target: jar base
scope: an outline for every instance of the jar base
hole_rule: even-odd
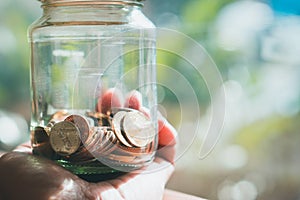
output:
[[[116,178],[129,172],[129,171],[133,171],[134,169],[138,169],[141,167],[132,165],[123,166],[126,171],[121,171],[105,165],[100,162],[100,161],[96,160],[88,163],[80,164],[72,163],[68,161],[64,160],[56,160],[57,165],[58,164],[67,170],[71,172],[81,178],[89,182],[97,182],[104,181]]]

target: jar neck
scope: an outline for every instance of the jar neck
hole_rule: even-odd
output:
[[[56,23],[63,23],[65,26],[67,23],[76,24],[124,24],[130,22],[130,17],[134,11],[140,12],[142,5],[139,1],[114,1],[110,0],[104,1],[98,0],[90,1],[60,0],[42,0],[43,4],[43,14],[46,19],[47,17],[47,22],[58,25],[60,25]]]
[[[128,5],[139,6],[143,6],[143,0],[40,0],[38,1],[42,2],[42,7],[48,7],[67,6],[71,6],[90,5],[113,5]]]

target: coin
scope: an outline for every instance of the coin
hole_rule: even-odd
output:
[[[93,127],[89,136],[86,142],[84,142],[84,145],[88,151],[92,154],[97,150],[102,143],[102,139],[104,136],[104,130],[99,128],[100,127]]]
[[[86,148],[90,151],[92,151],[92,149],[97,148],[97,144],[100,143],[101,145],[102,141],[102,137],[103,138],[105,133],[104,131],[110,127],[92,127],[89,135],[88,139],[83,143]]]
[[[109,160],[110,159],[118,162],[118,164],[123,163],[132,163],[134,162],[136,158],[135,156],[131,156],[130,154],[130,156],[120,155],[113,153],[109,155],[108,156]]]
[[[101,152],[103,155],[107,155],[111,153],[116,147],[115,142],[116,144],[117,139],[116,136],[113,131],[110,130],[106,132],[103,138],[103,142],[106,146],[106,148],[102,148]]]
[[[72,123],[76,125],[80,132],[80,137],[83,143],[84,142],[87,140],[89,134],[90,128],[88,121],[83,116],[79,115],[72,114],[72,115],[67,116],[64,121],[72,122]]]
[[[66,121],[62,121],[55,124],[51,129],[49,137],[50,139],[50,143],[54,151],[58,153],[60,155],[65,156],[70,155],[76,152],[79,147],[81,142],[80,137],[80,132],[76,125],[70,122]]]
[[[121,152],[122,152],[133,155],[138,156],[136,155],[146,154],[150,153],[153,149],[152,150],[153,142],[148,143],[146,146],[142,147],[127,147],[118,142],[116,145],[117,145],[117,149]]]
[[[31,133],[32,154],[37,155],[42,156],[50,159],[54,159],[56,158],[56,154],[52,148],[49,142],[49,138],[46,132],[43,127],[38,126],[34,128],[34,129]]]
[[[98,120],[92,117],[86,116],[84,116],[84,117],[88,123],[89,127],[93,127],[98,124]]]
[[[127,112],[134,112],[138,110],[136,110],[131,108],[117,107],[112,107],[111,110],[111,114],[113,115],[117,114],[117,113],[122,111]]]
[[[76,152],[69,156],[68,160],[75,163],[76,161],[76,163],[81,162],[90,161],[94,159],[94,156],[87,150],[85,146],[81,145]]]
[[[62,121],[68,114],[69,113],[65,110],[61,110],[59,111],[58,111],[53,114],[52,115],[50,118],[51,120],[56,121]]]
[[[54,125],[56,122],[52,120],[44,127],[44,129],[48,135],[49,136],[51,129]]]
[[[127,142],[122,133],[122,124],[121,124],[126,114],[130,112],[122,111],[117,112],[113,117],[112,124],[112,126],[114,131],[119,141],[126,146],[131,147],[133,146]]]
[[[90,153],[96,157],[97,158],[101,157],[110,153],[114,150],[114,145],[117,139],[113,131],[109,130],[109,128],[105,127],[97,127],[94,132],[92,137],[89,137],[87,146],[86,147]]]
[[[140,112],[127,112],[125,116],[124,117],[123,124],[122,124],[126,139],[128,140],[131,145],[138,147],[143,147],[145,146],[152,141],[153,141],[156,133],[155,128],[151,120],[146,117],[145,115]]]

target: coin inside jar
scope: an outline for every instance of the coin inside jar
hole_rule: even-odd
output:
[[[70,155],[76,152],[79,147],[81,142],[79,129],[72,123],[67,121],[63,121],[55,124],[51,129],[50,136],[49,134],[50,143],[54,151],[58,154],[64,156]]]
[[[130,108],[126,108],[116,107],[112,107],[111,109],[111,113],[114,115],[117,113],[122,111],[127,112],[133,112],[137,111],[137,110]]]
[[[56,155],[56,154],[53,150],[49,142],[49,138],[46,132],[43,127],[38,126],[36,127],[35,127],[31,134],[32,153],[35,155],[39,155],[47,158],[54,159],[55,159]]]
[[[139,112],[127,112],[125,116],[124,117],[123,123],[123,127],[126,138],[130,143],[131,144],[137,147],[143,147],[145,146],[152,141],[153,141],[156,133],[155,128],[151,120],[150,120],[143,114]]]
[[[78,128],[80,132],[80,137],[83,143],[84,142],[88,139],[90,127],[88,121],[82,116],[73,114],[66,117],[64,121],[68,121],[71,122],[76,125],[77,129]]]
[[[49,136],[51,129],[51,127],[53,127],[54,126],[56,122],[52,120],[50,121],[49,122],[44,128],[44,129]]]
[[[85,144],[84,142],[84,144],[89,152],[95,156],[96,154],[98,155],[108,153],[110,152],[115,142],[116,138],[115,134],[110,130],[109,131],[107,127],[98,127],[94,129],[90,136]]]
[[[53,121],[57,121],[55,122],[63,120],[68,114],[69,113],[65,110],[61,110],[56,112],[51,116],[51,120]]]
[[[132,145],[127,142],[122,133],[123,132],[121,128],[122,126],[122,124],[121,124],[125,116],[128,112],[124,111],[120,111],[116,113],[113,117],[112,123],[114,131],[119,141],[123,144],[128,147],[132,147]]]

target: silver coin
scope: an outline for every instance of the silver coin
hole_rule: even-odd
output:
[[[123,123],[123,127],[126,138],[130,143],[131,144],[137,147],[143,147],[147,145],[149,143],[153,141],[156,133],[155,128],[151,120],[146,117],[143,113],[139,112],[127,112],[124,117]]]
[[[90,127],[88,122],[86,118],[80,115],[73,114],[66,117],[64,121],[67,121],[72,123],[76,125],[76,126],[79,130],[80,131],[80,135],[82,142],[85,142],[87,139],[89,135]]]
[[[124,111],[120,111],[118,112],[113,116],[112,125],[114,131],[119,141],[126,146],[131,147],[133,146],[127,142],[122,133],[122,122],[125,116],[128,112]]]
[[[77,151],[79,147],[81,142],[79,129],[72,123],[67,121],[63,121],[55,124],[51,129],[49,137],[50,141],[50,143],[54,151],[58,154],[64,156],[70,155]]]

